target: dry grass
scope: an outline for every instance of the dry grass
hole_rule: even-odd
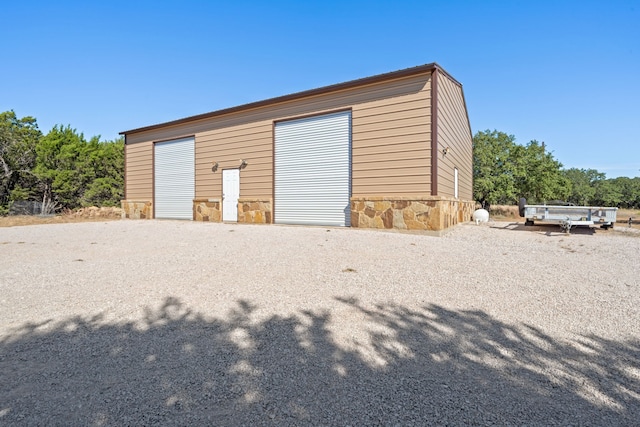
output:
[[[69,211],[55,216],[32,216],[24,215],[0,217],[0,227],[8,227],[58,223],[89,222],[115,220],[121,218],[121,209],[105,207],[100,208],[94,207],[89,207],[73,211]]]
[[[617,213],[617,217],[616,224],[617,227],[626,226],[630,226],[628,221],[630,217],[632,220],[631,227],[633,228],[640,229],[640,210],[630,209],[619,209]]]
[[[518,206],[508,205],[491,205],[490,208],[490,217],[496,220],[516,220],[521,217],[519,217]]]
[[[627,221],[629,217],[631,217],[636,221],[640,221],[640,210],[632,209],[619,209],[617,213],[617,217],[620,222],[621,218],[625,221]]]

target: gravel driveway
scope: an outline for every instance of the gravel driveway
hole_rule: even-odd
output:
[[[237,225],[168,221],[117,221],[102,223],[57,224],[0,229],[0,425],[509,425],[637,425],[640,415],[640,240],[638,234],[596,230],[564,235],[555,227],[525,227],[509,223],[463,224],[440,238],[419,234],[351,229]]]

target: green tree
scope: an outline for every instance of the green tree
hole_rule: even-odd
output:
[[[86,154],[86,142],[83,135],[78,133],[69,126],[55,126],[52,130],[42,138],[36,148],[37,157],[34,172],[40,181],[40,189],[43,199],[43,204],[54,202],[62,208],[73,208],[78,207],[78,201],[83,189],[88,182],[82,163]]]
[[[31,171],[35,163],[35,147],[42,134],[37,126],[36,119],[32,117],[25,117],[18,119],[14,111],[0,112],[0,214],[6,213],[11,201],[19,199],[26,199],[32,196],[36,180]]]
[[[90,143],[91,149],[89,155],[89,160],[88,165],[94,173],[94,177],[85,190],[80,203],[84,206],[96,205],[101,206],[118,206],[124,195],[124,138],[119,138],[112,141],[101,142],[97,144],[92,140]]]
[[[514,150],[514,163],[517,165],[515,177],[516,181],[516,187],[520,197],[525,197],[529,203],[541,203],[556,199],[564,199],[570,194],[571,188],[571,183],[561,172],[562,164],[556,160],[551,152],[546,151],[545,147],[536,140],[532,140],[525,146]]]
[[[123,194],[124,146],[122,138],[113,141],[101,142],[97,136],[86,141],[83,134],[70,127],[55,126],[40,142],[37,147],[37,159],[34,171],[40,180],[43,200],[52,200],[61,207],[70,209],[91,205],[117,205]]]
[[[612,185],[620,195],[620,200],[617,206],[623,208],[640,208],[640,178],[619,177],[610,180]]]
[[[629,208],[640,209],[640,177],[631,178],[628,189],[629,195],[627,196],[629,201]]]
[[[619,186],[613,179],[604,179],[606,180],[597,181],[594,186],[595,190],[594,196],[590,204],[597,206],[619,206],[623,200],[623,194]]]
[[[495,203],[506,204],[515,204],[521,196],[533,203],[566,197],[570,193],[571,183],[561,172],[561,163],[556,160],[551,152],[547,152],[541,144],[534,140],[524,146],[516,144],[514,136],[496,130],[492,131],[477,132],[474,138],[473,158],[474,176],[474,198],[484,206]]]
[[[571,168],[569,169],[563,170],[563,174],[571,183],[571,192],[566,200],[572,203],[581,206],[591,205],[595,195],[597,182],[604,180],[606,178],[604,173],[601,173],[594,169],[585,169]]]
[[[516,185],[515,176],[519,173],[514,153],[518,148],[513,135],[509,135],[503,132],[486,130],[477,132],[473,138],[473,171],[474,183],[473,190],[475,199],[485,208],[488,204],[505,203],[514,203],[518,197],[518,191]]]
[[[83,134],[68,126],[56,126],[44,136],[37,127],[36,120],[31,117],[17,118],[13,111],[0,113],[0,214],[6,213],[11,201],[22,199],[34,199],[42,202],[43,211],[50,212],[58,208],[75,208],[88,205],[109,206],[117,205],[123,196],[124,180],[124,138],[102,142],[98,136],[87,141]]]

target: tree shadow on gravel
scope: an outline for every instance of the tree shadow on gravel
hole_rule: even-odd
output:
[[[168,298],[158,310],[147,309],[146,316],[138,323],[109,324],[100,318],[71,318],[56,324],[27,325],[0,341],[0,425],[415,425],[488,424],[636,425],[640,416],[640,341],[618,342],[590,335],[573,342],[559,342],[530,326],[505,324],[481,311],[452,311],[432,304],[417,310],[395,305],[363,306],[356,299],[336,298],[336,307],[352,316],[344,320],[331,313],[300,312],[294,316],[255,320],[253,303],[239,300],[235,309],[218,320],[207,320],[200,314],[192,312],[176,299]],[[356,318],[364,325],[347,345],[336,346],[331,325]]]

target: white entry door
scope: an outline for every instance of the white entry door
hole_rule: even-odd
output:
[[[223,216],[223,221],[237,222],[238,210],[238,203],[240,186],[239,185],[239,169],[230,169],[226,170],[223,170],[222,174],[223,182],[223,198],[222,202]]]

